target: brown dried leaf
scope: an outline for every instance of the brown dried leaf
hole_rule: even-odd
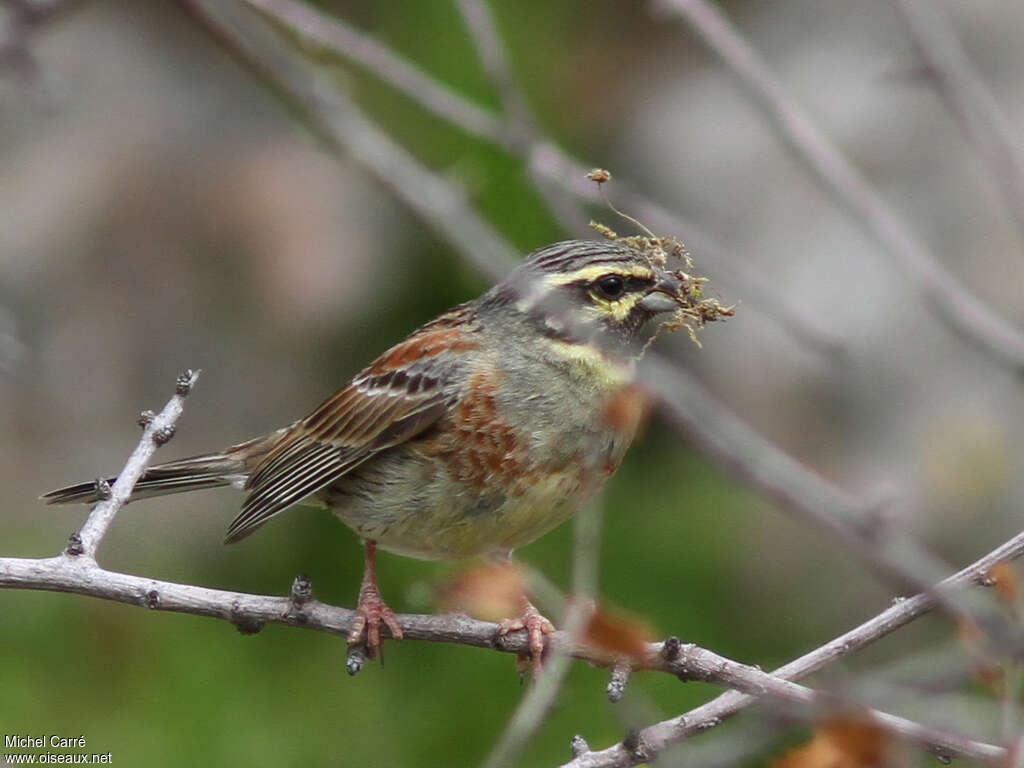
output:
[[[822,724],[809,742],[790,751],[771,763],[771,768],[880,768],[887,764],[890,742],[884,731],[876,724],[868,720],[848,717],[831,719]]]
[[[628,434],[634,434],[647,414],[651,404],[650,398],[642,387],[635,384],[624,388],[606,403],[604,410],[604,416],[609,426],[621,433]]]
[[[441,592],[440,601],[445,610],[453,611],[458,610],[484,620],[496,621],[520,615],[521,601],[525,593],[525,578],[520,567],[512,563],[480,563],[464,570],[453,579]]]
[[[1003,561],[996,564],[988,571],[987,575],[995,589],[1006,604],[1011,608],[1016,608],[1020,598],[1020,585],[1018,576],[1013,565],[1007,561]]]
[[[583,642],[598,652],[614,658],[624,657],[640,662],[645,661],[648,642],[654,635],[650,627],[638,620],[610,612],[604,608],[598,608],[592,613],[583,635]]]

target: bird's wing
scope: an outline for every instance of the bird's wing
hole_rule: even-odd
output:
[[[426,430],[446,413],[457,394],[460,373],[467,367],[460,363],[460,354],[477,346],[471,310],[465,304],[437,318],[382,355],[312,413],[286,431],[279,442],[255,466],[247,482],[248,495],[241,510],[227,531],[226,544],[242,539],[285,508],[326,487],[380,451],[401,444]]]

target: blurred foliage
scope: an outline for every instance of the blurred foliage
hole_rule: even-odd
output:
[[[478,294],[487,284],[427,230],[359,176],[348,163],[321,155],[276,101],[188,21],[175,5],[94,0],[38,45],[42,98],[58,105],[36,119],[20,114],[31,97],[16,84],[2,94],[0,150],[26,199],[68,196],[60,221],[3,220],[6,258],[0,292],[18,318],[22,360],[0,383],[5,409],[3,554],[43,555],[55,552],[85,512],[39,508],[34,494],[60,483],[117,467],[134,439],[132,411],[159,405],[180,367],[207,369],[169,450],[181,455],[246,438],[302,415],[376,354],[440,310]],[[523,693],[511,656],[415,641],[385,645],[386,662],[348,678],[342,639],[278,626],[246,638],[224,621],[158,613],[71,596],[0,591],[0,733],[86,735],[89,751],[111,751],[115,765],[247,764],[257,766],[470,765],[486,756]],[[875,613],[890,595],[848,551],[735,484],[655,419],[607,489],[600,569],[602,595],[658,629],[768,670]],[[545,132],[580,156],[629,164],[645,141],[630,112],[651,101],[638,77],[694,70],[685,34],[658,24],[634,4],[497,0],[492,4],[517,75]],[[298,507],[240,546],[223,549],[219,540],[240,499],[229,491],[127,507],[100,552],[104,565],[153,577],[245,591],[285,594],[295,573],[309,573],[318,599],[352,605],[363,565],[355,536],[322,511]],[[878,447],[857,413],[887,420],[918,393],[891,364],[876,378],[898,395],[879,406],[864,374],[847,370],[830,379],[778,341],[750,343],[758,316],[704,334],[705,352],[684,354],[709,379],[725,358],[742,358],[746,373],[718,378],[722,394],[770,435],[844,478],[861,476],[863,465],[843,463],[847,447]],[[461,181],[480,210],[523,252],[564,236],[516,159],[439,121],[367,74],[331,60],[339,80],[386,130],[430,166]],[[579,732],[597,749],[619,740],[627,728],[679,713],[720,692],[713,686],[639,673],[618,705],[605,701],[606,672],[576,663],[554,711],[523,758],[523,765],[551,766],[569,759],[569,739]],[[498,105],[452,2],[323,3],[464,94],[489,107]],[[930,456],[926,444],[907,449],[909,429],[898,428],[897,448],[944,472],[935,487],[960,479],[997,519],[988,536],[1011,524],[1005,448],[997,420],[979,455],[999,472],[962,478],[963,456]],[[380,555],[381,591],[396,611],[429,612],[435,590],[458,566]],[[565,525],[518,554],[564,588],[569,582],[571,526]],[[949,626],[926,621],[876,645],[832,679],[951,634]],[[313,218],[322,222],[330,248],[275,257],[268,220],[284,209],[282,242],[298,241]],[[943,538],[930,536],[954,556],[979,550],[978,539]],[[315,291],[326,264],[346,300]],[[282,173],[280,161],[306,160],[316,179]],[[308,294],[284,290],[300,270],[314,271]],[[770,725],[766,748],[750,764],[761,764],[784,745]],[[264,194],[244,172],[269,160]],[[766,19],[768,47],[779,29]],[[745,733],[729,725],[715,739]],[[678,156],[701,158],[692,144]],[[954,531],[976,525],[957,517]],[[794,245],[794,263],[810,259]]]

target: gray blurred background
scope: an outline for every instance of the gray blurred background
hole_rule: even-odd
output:
[[[205,371],[165,457],[191,454],[251,437],[302,416],[380,351],[441,310],[480,293],[489,283],[352,160],[324,149],[285,106],[174,3],[95,0],[26,33],[20,55],[0,58],[0,478],[7,493],[0,524],[3,555],[44,556],[58,551],[87,510],[42,507],[39,492],[118,469],[137,439],[136,413],[163,404],[180,369]],[[765,436],[843,488],[877,501],[951,564],[963,565],[1019,530],[1023,433],[1020,378],[935,320],[904,271],[791,156],[737,83],[684,25],[641,3],[498,1],[491,4],[516,75],[544,133],[584,162],[609,169],[715,238],[724,257],[692,256],[724,303],[740,302],[735,319],[704,331],[699,351],[681,334],[659,344]],[[348,679],[341,640],[277,627],[247,639],[223,622],[146,612],[77,597],[0,592],[0,731],[81,734],[118,764],[468,765],[484,757],[521,694],[509,657],[413,642],[388,647],[388,664]],[[601,593],[660,629],[768,669],[881,611],[894,591],[830,535],[791,518],[700,456],[656,417],[607,493]],[[721,6],[897,214],[969,292],[1024,329],[1024,245],[993,173],[924,73],[894,5],[883,1],[761,0]],[[131,505],[120,514],[99,555],[102,565],[136,574],[230,589],[283,594],[297,572],[309,573],[320,598],[350,606],[357,590],[362,558],[354,535],[319,509],[296,508],[238,547],[219,544],[241,498],[224,490]],[[394,138],[456,185],[522,253],[565,236],[520,160],[443,122],[361,69],[339,59],[326,61],[340,85]],[[499,104],[457,10],[446,0],[411,4],[321,3],[460,93],[492,110]],[[640,676],[620,706],[604,701],[604,673],[577,665],[554,713],[523,760],[531,766],[562,763],[574,732],[603,747],[620,739],[625,728],[683,711],[716,693],[715,687]],[[1014,3],[938,3],[1016,133],[1024,123],[1024,16]],[[920,659],[956,651],[955,630],[927,619],[825,675],[832,683],[886,674],[892,660]],[[381,586],[395,610],[428,612],[436,585],[458,567],[384,557]],[[759,765],[802,733],[753,717],[706,739]],[[986,730],[989,697],[964,679],[919,715]],[[571,531],[565,526],[519,554],[564,587],[568,585]],[[779,300],[835,346],[829,353],[802,343],[772,319]],[[922,696],[883,687],[886,705],[914,713]],[[622,232],[628,225],[596,206],[590,212]],[[683,748],[674,759],[713,765]],[[16,9],[0,4],[11,36]]]

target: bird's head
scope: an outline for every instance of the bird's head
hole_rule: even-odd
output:
[[[613,354],[628,354],[640,351],[662,325],[652,321],[691,307],[699,292],[699,282],[682,271],[689,266],[683,248],[646,247],[636,238],[602,241],[571,240],[555,243],[533,252],[509,277],[490,292],[494,300],[510,305],[540,327],[544,335],[575,343],[598,343]]]

